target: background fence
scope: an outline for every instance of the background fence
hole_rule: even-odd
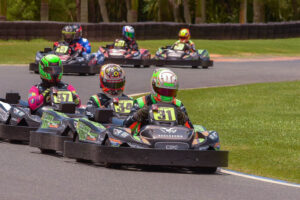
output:
[[[190,28],[191,34],[193,39],[252,39],[281,38],[300,37],[300,21],[294,22],[275,23],[253,24],[192,24],[190,25],[181,23],[163,22],[160,23],[156,22],[141,22],[129,24],[136,29],[136,36],[138,40],[149,39],[178,39],[177,34],[181,27]],[[69,23],[55,22],[18,21],[14,22],[0,22],[0,39],[23,39],[28,40],[38,38],[42,38],[50,40],[57,40],[61,39],[61,28]],[[121,37],[122,26],[126,23],[87,23],[83,25],[82,23],[84,36],[93,41],[110,41],[115,39]]]

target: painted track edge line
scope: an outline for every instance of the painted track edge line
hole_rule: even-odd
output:
[[[223,173],[238,176],[255,180],[271,183],[287,186],[293,187],[300,188],[300,184],[295,183],[291,183],[286,181],[275,179],[259,176],[248,174],[231,170],[225,169],[220,168],[220,172]]]

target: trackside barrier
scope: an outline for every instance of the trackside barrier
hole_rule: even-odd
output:
[[[136,35],[138,40],[161,39],[177,39],[177,34],[180,29],[184,27],[190,29],[192,34],[192,39],[266,39],[281,38],[300,37],[300,21],[296,21],[292,22],[263,23],[253,24],[190,24],[167,22],[139,22],[130,24],[136,29]],[[38,38],[42,38],[50,40],[57,40],[61,39],[61,31],[62,27],[70,23],[62,22],[57,22],[49,21],[45,22],[33,21],[0,21],[0,39],[6,40],[9,39],[19,39],[28,40]],[[90,40],[97,41],[110,41],[121,36],[121,29],[123,25],[128,25],[125,23],[82,23],[84,31],[84,37],[86,37]]]

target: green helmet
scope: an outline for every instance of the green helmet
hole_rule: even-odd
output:
[[[39,63],[39,71],[41,79],[42,79],[50,83],[55,83],[60,82],[63,72],[63,68],[61,60],[57,55],[50,54],[45,56],[44,56]]]
[[[177,76],[174,72],[169,69],[165,68],[157,68],[153,73],[151,80],[152,94],[156,101],[167,102],[169,103],[173,101],[176,97],[179,85]]]

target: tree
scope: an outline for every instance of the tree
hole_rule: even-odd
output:
[[[240,16],[239,21],[242,25],[243,24],[247,23],[247,0],[241,0],[240,5]]]
[[[196,13],[195,22],[196,24],[201,23],[205,23],[206,21],[206,0],[196,0]]]
[[[41,0],[40,15],[40,20],[43,21],[48,21],[49,19],[49,11],[48,0]]]
[[[191,17],[189,4],[189,0],[185,0],[183,1],[184,11],[184,18],[186,23],[190,24],[191,22]]]
[[[126,0],[127,16],[127,22],[137,22],[138,18],[138,0]]]
[[[264,22],[265,18],[264,9],[264,2],[260,0],[253,0],[253,22],[256,23]]]
[[[170,7],[169,2],[168,0],[158,0],[158,20],[161,21],[173,21],[172,14],[172,13],[169,8]]]
[[[0,21],[5,21],[6,19],[7,4],[6,0],[0,0]]]
[[[88,22],[88,0],[81,0],[80,5],[81,3],[80,10],[80,22]]]
[[[109,19],[107,11],[106,4],[105,0],[98,0],[99,5],[100,7],[100,11],[102,18],[104,22],[109,22]]]
[[[172,6],[173,14],[175,22],[181,22],[179,10],[179,6],[180,0],[169,0],[169,4]]]

